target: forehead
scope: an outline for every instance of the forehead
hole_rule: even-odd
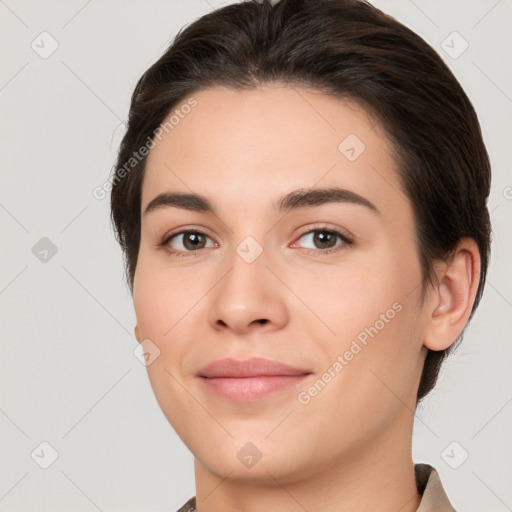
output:
[[[382,196],[379,201],[385,203],[400,195],[393,200],[404,200],[391,151],[391,145],[379,124],[359,104],[325,95],[318,91],[282,84],[275,84],[256,89],[240,91],[220,86],[202,90],[185,99],[173,108],[162,125],[164,129],[149,153],[143,187],[142,208],[156,195],[167,190],[198,193],[208,196],[220,196],[227,205],[231,202],[250,204],[267,200],[270,205],[275,197],[298,187],[310,188],[317,184],[323,186],[342,186],[364,196]]]

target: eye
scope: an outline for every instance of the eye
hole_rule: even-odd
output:
[[[324,226],[320,226],[301,235],[298,240],[302,240],[300,247],[304,247],[309,252],[323,255],[342,250],[354,243],[348,236],[337,230]],[[205,233],[195,229],[186,230],[166,236],[159,244],[161,247],[165,247],[171,256],[180,256],[199,255],[201,249],[204,249],[219,246]],[[314,248],[309,249],[303,245],[313,244]],[[293,243],[290,247],[297,247],[297,243]]]
[[[193,230],[188,230],[175,233],[164,238],[160,245],[167,248],[169,253],[176,256],[186,256],[188,253],[200,251],[202,249],[212,247],[217,247],[216,243],[212,241],[210,237],[201,231]],[[209,240],[211,243],[207,244]]]
[[[300,236],[298,240],[302,240],[299,247],[304,247],[304,244],[308,244],[313,245],[313,248],[307,251],[316,254],[328,254],[342,250],[353,243],[346,235],[337,230],[323,226],[321,226],[307,232]],[[292,246],[296,246],[295,242]]]

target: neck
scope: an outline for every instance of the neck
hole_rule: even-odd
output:
[[[272,470],[268,472],[269,477],[263,480],[230,479],[228,475],[220,476],[212,473],[199,461],[195,459],[196,507],[198,512],[258,512],[262,510],[279,510],[285,512],[304,510],[311,512],[345,512],[357,510],[396,510],[402,512],[416,512],[421,499],[416,486],[411,450],[412,419],[410,411],[404,408],[393,427],[369,443],[365,442],[363,448],[359,447],[348,454],[333,459],[314,474],[310,473],[304,478],[282,483],[271,476]]]

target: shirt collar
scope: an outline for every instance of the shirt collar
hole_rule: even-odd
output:
[[[417,487],[422,497],[419,507],[417,508],[417,512],[456,512],[449,500],[441,483],[439,475],[435,468],[427,464],[420,464],[414,466],[416,482]]]

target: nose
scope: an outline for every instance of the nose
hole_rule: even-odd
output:
[[[237,335],[247,334],[257,330],[271,331],[281,329],[288,321],[288,309],[286,303],[286,288],[280,280],[276,277],[274,268],[272,272],[267,266],[269,262],[265,251],[254,261],[248,262],[234,250],[233,254],[228,263],[230,267],[210,294],[209,321],[213,329],[229,331]]]

